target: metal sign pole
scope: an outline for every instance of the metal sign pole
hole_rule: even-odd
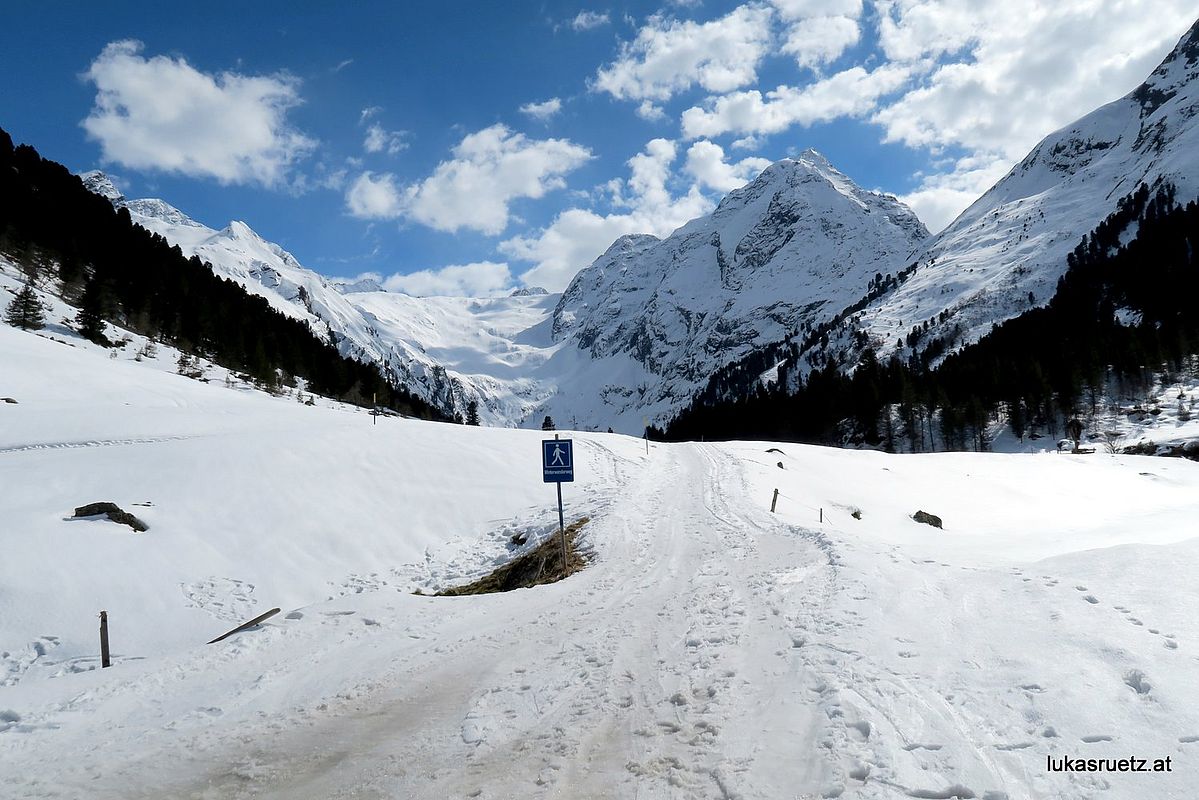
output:
[[[556,482],[560,528],[560,540],[562,556],[562,564],[563,574],[565,575],[568,568],[567,546],[564,529],[564,512],[561,488],[562,484],[561,480]],[[559,440],[559,434],[555,433],[555,440]]]

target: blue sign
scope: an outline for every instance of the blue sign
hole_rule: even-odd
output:
[[[542,440],[543,458],[543,482],[574,482],[573,455],[573,441],[568,439]]]

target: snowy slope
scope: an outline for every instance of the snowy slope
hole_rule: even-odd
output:
[[[1045,138],[1026,158],[924,247],[916,272],[896,290],[868,305],[852,327],[868,332],[880,354],[889,354],[914,326],[948,311],[948,320],[931,328],[932,337],[959,323],[963,329],[959,342],[972,342],[990,330],[991,325],[1049,301],[1066,266],[1066,255],[1100,222],[1115,210],[1117,202],[1145,182],[1152,190],[1165,181],[1177,186],[1177,200],[1186,203],[1199,197],[1199,21],[1145,82],[1129,95],[1104,106]]]
[[[613,419],[618,430],[639,431],[643,415],[660,424],[686,405],[716,369],[804,325],[823,322],[864,293],[875,275],[898,271],[928,233],[911,210],[892,197],[862,190],[813,149],[796,158],[776,162],[750,183],[726,196],[712,214],[692,221],[661,241],[651,236],[625,236],[571,282],[554,313],[554,338],[567,344],[556,357],[579,375],[545,406],[547,413],[588,424],[594,419]]]
[[[965,454],[909,456],[765,443],[654,445],[616,435],[576,434],[578,482],[564,487],[568,516],[591,515],[584,539],[594,564],[562,583],[503,595],[435,599],[410,593],[464,581],[509,557],[512,532],[550,533],[554,492],[537,475],[538,433],[383,419],[193,381],[87,348],[0,326],[0,397],[0,455],[0,796],[18,798],[638,797],[643,798],[1187,798],[1199,783],[1199,685],[1193,680],[1199,634],[1193,578],[1199,463],[1144,457]],[[1046,771],[1048,757],[1171,759],[1172,771],[1158,774],[1067,774]],[[142,535],[103,520],[64,520],[77,503],[103,498],[129,505],[151,525]],[[201,643],[271,605],[284,611],[261,627],[208,647]],[[115,667],[96,670],[96,612],[109,611]],[[942,516],[943,531],[910,520],[917,508]]]

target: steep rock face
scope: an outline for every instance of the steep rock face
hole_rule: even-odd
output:
[[[554,361],[581,360],[561,372],[573,374],[576,385],[564,385],[544,410],[583,422],[601,418],[621,429],[638,430],[643,420],[664,421],[686,404],[714,370],[802,326],[823,321],[864,293],[875,275],[898,271],[928,233],[913,212],[894,198],[861,189],[812,149],[797,158],[774,163],[750,184],[729,194],[709,216],[693,220],[663,240],[650,236],[625,236],[573,280],[553,313],[553,336],[564,345]]]
[[[839,345],[847,345],[856,330],[866,333],[873,347],[884,355],[895,351],[899,338],[926,320],[936,320],[921,340],[934,336],[950,336],[960,325],[953,344],[975,342],[995,324],[1048,301],[1066,267],[1066,256],[1095,226],[1116,209],[1118,201],[1145,183],[1152,190],[1164,182],[1178,187],[1177,198],[1184,203],[1199,196],[1199,21],[1138,89],[1047,136],[1015,167],[929,243],[919,255],[917,269],[900,287],[868,305],[852,323],[840,329]]]

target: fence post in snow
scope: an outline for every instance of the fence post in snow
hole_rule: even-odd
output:
[[[773,492],[773,495],[770,512],[775,513],[777,501],[779,495],[779,491],[776,487]]]
[[[101,657],[102,668],[111,667],[108,635],[107,614],[103,609],[100,613],[100,635]]]

